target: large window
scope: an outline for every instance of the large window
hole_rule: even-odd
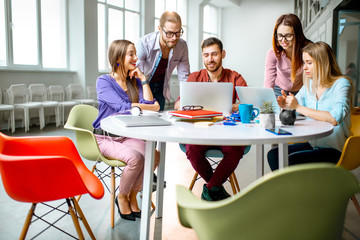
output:
[[[159,21],[160,18],[164,11],[173,11],[177,12],[180,16],[182,21],[182,27],[184,31],[184,33],[181,37],[186,40],[187,38],[187,0],[155,0],[155,31],[158,31]]]
[[[218,25],[220,16],[220,12],[219,8],[215,7],[211,5],[205,5],[203,11],[203,40],[210,37],[215,37],[219,38],[220,36],[219,29]]]
[[[67,39],[66,28],[67,24],[66,7],[66,0],[0,0],[0,66],[8,68],[50,69],[63,69],[67,68]]]
[[[98,66],[100,72],[108,72],[110,67],[109,66],[107,58],[107,50],[111,42],[117,39],[126,39],[136,43],[140,36],[140,0],[98,0]]]

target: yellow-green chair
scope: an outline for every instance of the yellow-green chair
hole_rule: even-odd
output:
[[[111,194],[111,227],[114,228],[114,208],[115,194],[118,188],[119,187],[115,187],[115,178],[120,177],[121,173],[120,167],[125,167],[126,163],[121,160],[103,156],[100,151],[95,137],[93,133],[93,127],[92,122],[97,118],[98,114],[98,109],[92,106],[83,104],[81,105],[77,105],[72,108],[69,114],[69,116],[64,128],[74,130],[76,135],[76,144],[81,156],[88,160],[95,161],[92,171],[96,173],[98,177],[103,183],[107,189]],[[102,162],[108,165],[105,169],[101,169],[97,168],[97,164]],[[111,182],[110,187],[108,187],[104,179],[108,178],[110,176]],[[115,173],[115,168],[119,168],[120,173]],[[154,209],[155,208],[153,203],[152,205]]]
[[[347,139],[343,148],[342,154],[337,164],[337,166],[341,166],[349,170],[353,170],[359,167],[360,165],[360,114],[359,107],[353,109],[353,111],[351,115],[351,131],[353,135]],[[359,215],[360,215],[360,206],[355,196],[352,196],[351,199],[354,204]]]
[[[194,196],[190,190],[183,186],[176,186],[178,214],[181,224],[186,227],[193,228],[200,240],[216,240],[220,239],[233,240],[243,239],[250,240],[316,240],[323,239],[330,240],[341,239],[348,201],[351,196],[360,191],[359,183],[352,173],[347,170],[328,163],[313,163],[292,166],[272,172],[255,181],[236,195],[227,199],[215,202],[203,201]]]

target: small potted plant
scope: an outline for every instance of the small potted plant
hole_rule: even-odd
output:
[[[265,127],[265,128],[270,129],[275,127],[275,119],[274,106],[272,101],[263,101],[262,105],[260,108],[260,114],[259,116],[260,120],[260,124]]]

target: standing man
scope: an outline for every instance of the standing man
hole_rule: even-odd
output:
[[[185,40],[181,39],[183,32],[181,18],[176,12],[171,12],[167,11],[162,14],[158,28],[158,31],[148,34],[141,38],[136,48],[138,57],[137,64],[141,71],[145,74],[147,79],[150,83],[150,87],[154,97],[158,102],[160,106],[160,111],[164,110],[165,104],[165,100],[170,100],[170,93],[169,82],[173,71],[177,66],[177,73],[179,81],[186,81],[190,72],[188,57],[188,48]]]
[[[195,145],[186,144],[186,155],[195,170],[206,182],[203,187],[201,198],[208,201],[215,201],[224,199],[230,196],[226,191],[222,185],[235,170],[244,153],[244,146],[217,146]],[[219,39],[212,37],[204,40],[201,45],[203,62],[206,69],[202,69],[201,71],[191,73],[187,81],[190,82],[212,82],[229,82],[233,83],[233,103],[232,111],[238,111],[238,104],[236,104],[236,95],[235,86],[247,86],[246,82],[240,74],[235,71],[228,69],[222,67],[222,60],[227,56],[222,43]],[[209,162],[205,157],[205,152],[210,149],[217,149],[221,150],[224,156],[214,172]],[[175,104],[175,109],[179,110],[180,101],[179,98]]]

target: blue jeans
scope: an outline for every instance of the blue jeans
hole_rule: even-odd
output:
[[[293,165],[305,163],[320,162],[327,162],[336,164],[341,156],[341,152],[335,149],[331,148],[313,148],[307,141],[306,143],[302,143],[290,144],[288,147],[289,161],[289,165]],[[267,156],[269,165],[272,171],[273,171],[279,168],[278,161],[278,147],[275,147],[268,152]]]
[[[277,99],[279,97],[277,96],[282,96],[281,90],[282,90],[280,87],[276,85],[274,85],[274,91]],[[296,95],[298,91],[292,91],[290,92],[294,95]],[[290,91],[288,91],[284,90],[285,92],[287,96],[288,95]]]
[[[159,81],[161,82],[150,82],[150,86],[153,96],[158,102],[160,106],[160,111],[163,111],[165,107],[165,98],[163,94],[164,81]]]

